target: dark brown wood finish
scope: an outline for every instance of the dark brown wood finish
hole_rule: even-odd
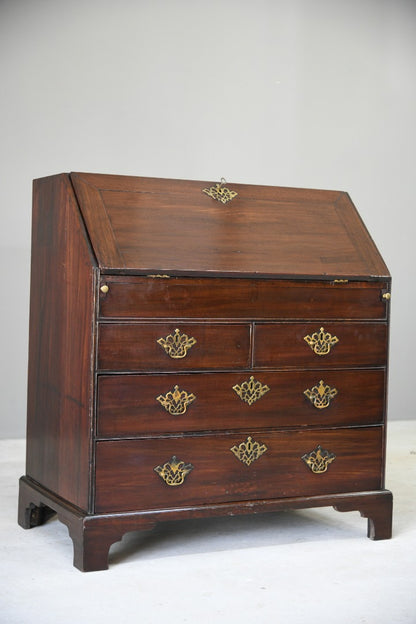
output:
[[[74,545],[74,565],[83,571],[107,568],[109,546],[128,531],[150,529],[157,521],[327,506],[343,511],[359,510],[368,520],[368,536],[375,540],[391,537],[392,495],[384,489],[385,420],[390,279],[387,269],[347,193],[228,184],[239,195],[225,206],[202,192],[213,183],[87,174],[62,174],[34,182],[28,402],[27,475],[20,481],[19,524],[26,529],[42,524],[55,512],[67,526]],[[160,473],[175,458],[192,465],[182,484],[167,486]],[[325,356],[317,355],[303,338],[323,329],[339,339]],[[171,415],[158,399],[177,390],[194,396],[182,414]],[[315,475],[301,457],[311,452],[335,455],[327,470]],[[174,336],[180,341],[185,334],[192,343],[187,352],[172,358],[158,341]],[[230,449],[259,442],[263,453],[246,466]],[[329,405],[318,409],[304,391],[327,386],[334,391]],[[240,385],[253,400],[248,405],[235,391]],[[263,396],[253,396],[260,383]]]
[[[235,429],[289,427],[308,427],[382,423],[384,414],[385,374],[384,369],[362,370],[343,370],[320,369],[312,371],[254,372],[255,379],[270,389],[259,399],[250,405],[240,399],[233,387],[250,379],[253,371],[204,375],[192,374],[124,375],[100,375],[98,382],[98,400],[97,433],[99,437],[141,436],[148,434]],[[171,415],[156,398],[173,392],[176,385],[179,389],[195,397],[183,414]],[[303,392],[315,386],[321,379],[338,392],[328,407],[321,409],[315,407]]]
[[[298,323],[280,324],[256,324],[254,336],[254,366],[260,368],[268,368],[277,367],[281,368],[302,367],[308,368],[321,366],[330,367],[365,366],[369,367],[385,365],[387,345],[387,333],[388,329],[386,323],[313,323]],[[318,332],[323,324],[325,331],[339,339],[326,355],[317,355],[304,339]]]
[[[71,177],[89,230],[98,230],[104,234],[96,237],[93,243],[101,269],[124,271],[160,272],[171,271],[175,274],[228,275],[309,276],[388,276],[388,270],[346,193],[233,184],[228,185],[239,194],[230,204],[224,205],[214,200],[202,191],[212,183],[138,178],[126,180],[121,177],[73,173]]]
[[[134,511],[139,504],[141,509],[152,509],[199,505],[209,503],[301,496],[308,496],[365,490],[369,491],[381,488],[381,458],[379,453],[382,436],[382,427],[303,431],[281,431],[277,432],[253,431],[227,434],[97,442],[96,488],[96,512]],[[168,486],[153,469],[170,461],[172,456],[194,467],[181,486]],[[238,460],[230,449],[247,440],[248,435],[258,442],[267,446],[267,451],[249,466]],[[337,456],[324,474],[313,474],[301,457],[314,450],[319,445]]]
[[[102,280],[103,285],[108,287],[108,292],[100,294],[100,313],[103,318],[148,318],[234,319],[267,319],[280,320],[313,319],[324,320],[329,319],[386,320],[387,308],[382,296],[388,289],[388,281],[336,283],[322,281],[316,282],[277,280],[266,280],[195,278],[132,277],[104,276]]]
[[[98,368],[104,370],[188,370],[239,368],[246,368],[250,361],[250,326],[246,324],[229,324],[225,325],[181,323],[161,324],[101,324],[99,329]],[[159,339],[174,336],[176,328],[180,330],[180,334],[196,340],[184,357],[176,359],[170,357],[158,342]]]
[[[19,515],[19,525],[28,529],[43,523],[53,513],[57,513],[59,520],[66,525],[74,545],[74,566],[83,572],[108,569],[109,545],[121,540],[126,532],[152,529],[157,522],[187,518],[200,518],[241,514],[268,513],[297,509],[332,506],[337,510],[343,512],[358,510],[364,518],[368,518],[368,537],[373,540],[390,539],[392,532],[392,495],[388,490],[315,496],[235,502],[218,504],[207,504],[191,508],[187,507],[140,512],[92,515],[82,515],[79,510],[24,476],[20,480]]]
[[[94,350],[94,338],[92,332],[95,291],[95,263],[67,175],[57,175],[34,182],[33,206],[31,292],[29,346],[27,434],[27,475],[80,508],[87,510],[89,498],[90,432],[92,419],[93,365],[91,354]]]

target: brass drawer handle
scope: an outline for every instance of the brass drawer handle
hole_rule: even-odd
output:
[[[246,440],[242,442],[237,446],[234,446],[230,449],[237,458],[240,461],[248,466],[255,461],[264,453],[267,451],[267,446],[252,439],[249,435]]]
[[[336,455],[324,449],[319,445],[314,449],[314,450],[302,456],[301,458],[307,465],[314,474],[321,474],[327,471],[329,465],[336,459]]]
[[[169,413],[172,415],[181,415],[185,413],[188,407],[197,397],[193,394],[179,389],[178,385],[175,385],[173,391],[168,392],[164,395],[159,395],[156,399],[165,409]]]
[[[335,344],[339,342],[339,339],[335,336],[333,336],[322,327],[318,331],[310,335],[305,336],[304,339],[310,347],[315,354],[322,356],[327,355]]]
[[[186,464],[182,461],[177,459],[176,456],[172,456],[172,458],[162,466],[156,466],[154,470],[168,486],[178,486],[183,484],[186,476],[193,470],[194,466],[191,464]]]
[[[243,402],[245,402],[251,405],[259,399],[266,393],[271,389],[267,385],[263,385],[260,381],[256,381],[252,375],[249,380],[242,382],[239,386],[239,384],[234,385],[233,389]]]
[[[319,385],[315,385],[310,389],[305,390],[304,393],[314,406],[318,409],[323,409],[329,406],[331,401],[338,393],[337,388],[332,388],[328,385],[324,384],[323,380],[320,380]]]
[[[180,359],[185,357],[189,349],[197,342],[195,338],[190,337],[186,334],[181,334],[178,328],[174,330],[174,334],[169,334],[165,338],[161,337],[156,341],[172,359]]]

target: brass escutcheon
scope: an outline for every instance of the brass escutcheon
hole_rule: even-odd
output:
[[[234,446],[230,449],[237,458],[240,461],[248,466],[255,461],[264,453],[267,451],[267,446],[252,439],[249,435],[246,440],[242,442],[238,445]]]
[[[212,198],[224,204],[230,201],[238,195],[236,191],[232,191],[225,186],[226,182],[225,178],[221,178],[221,181],[214,186],[207,188],[202,190],[202,192],[208,195]]]
[[[307,464],[311,471],[315,474],[321,474],[327,471],[329,465],[336,459],[336,455],[324,449],[319,445],[314,449],[314,450],[302,456],[301,459]]]
[[[172,458],[162,466],[156,466],[154,470],[168,486],[178,486],[183,484],[186,476],[193,470],[194,466],[191,464],[186,464],[182,461],[177,459],[176,456],[172,456]]]
[[[196,339],[185,334],[181,334],[178,328],[174,330],[174,334],[170,334],[164,338],[159,338],[157,342],[172,359],[180,359],[185,357],[189,349],[197,342]]]
[[[175,385],[173,391],[169,391],[164,395],[159,395],[156,399],[165,409],[168,412],[172,415],[181,415],[185,413],[188,406],[197,398],[193,393],[188,393],[184,390],[179,390],[178,385]]]
[[[314,406],[318,409],[323,409],[329,406],[331,401],[338,393],[337,388],[332,388],[328,385],[324,384],[323,380],[320,380],[319,385],[315,385],[310,389],[305,390],[304,393]]]
[[[322,356],[327,355],[335,344],[339,342],[339,339],[335,336],[333,336],[322,327],[321,327],[318,332],[305,336],[304,339],[310,347],[315,354]]]
[[[245,402],[249,405],[251,405],[259,399],[266,393],[271,389],[267,385],[263,385],[260,381],[256,381],[252,375],[249,379],[245,381],[240,384],[233,385],[233,389],[243,402]]]

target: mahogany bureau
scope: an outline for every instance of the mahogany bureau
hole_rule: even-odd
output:
[[[357,510],[368,519],[368,536],[377,540],[391,537],[392,494],[384,488],[386,396],[390,275],[347,193],[234,184],[75,173],[48,177],[34,181],[28,390],[27,473],[20,481],[19,524],[26,529],[41,524],[54,512],[67,525],[74,545],[74,565],[83,571],[106,569],[110,545],[132,530],[149,529],[158,521],[329,506],[339,511]]]

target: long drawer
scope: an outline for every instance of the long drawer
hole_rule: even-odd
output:
[[[218,503],[230,501],[270,499],[293,496],[309,496],[343,492],[368,491],[379,489],[382,483],[382,427],[371,427],[345,429],[241,433],[114,441],[96,442],[96,512],[109,512],[157,509]]]
[[[207,369],[246,368],[250,361],[251,328],[249,324],[228,324],[164,323],[156,324],[134,323],[102,323],[99,328],[98,355],[98,368],[102,370],[173,370],[177,371]]]
[[[287,426],[304,426],[367,424],[382,422],[385,390],[385,371],[380,369],[370,370],[336,370],[326,369],[310,371],[243,371],[235,373],[124,375],[101,375],[98,380],[98,404],[97,433],[99,437],[117,437],[159,433],[257,428],[269,428]]]
[[[387,311],[382,295],[389,287],[388,281],[336,283],[324,281],[278,280],[234,278],[190,278],[174,277],[167,279],[133,276],[104,276],[102,285],[107,292],[100,294],[100,318],[138,318],[149,319],[162,318],[217,319],[376,319],[386,319]]]

